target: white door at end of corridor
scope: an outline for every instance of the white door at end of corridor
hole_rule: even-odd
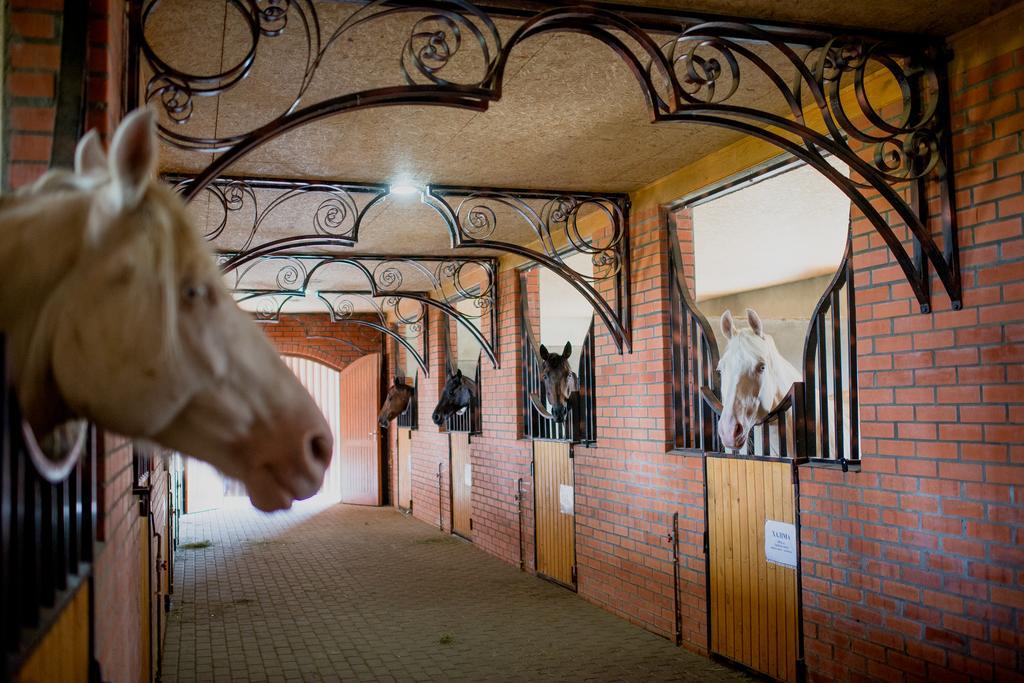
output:
[[[340,435],[340,397],[339,372],[323,364],[302,357],[282,356],[284,362],[293,372],[313,398],[328,422],[334,441],[332,463],[326,472],[323,485],[314,499],[322,503],[337,503],[341,498]],[[186,458],[184,476],[185,480],[186,514],[222,508],[229,498],[238,502],[245,499],[247,495],[243,484],[225,477],[211,465],[194,458]]]
[[[341,501],[342,479],[340,448],[341,444],[340,427],[340,372],[326,365],[307,358],[286,355],[281,357],[311,395],[327,421],[333,437],[333,447],[331,464],[326,472],[323,485],[318,493],[314,498],[321,502],[337,503]]]

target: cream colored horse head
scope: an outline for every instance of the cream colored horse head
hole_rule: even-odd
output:
[[[246,484],[252,503],[264,510],[281,509],[318,491],[333,448],[329,428],[314,402],[249,317],[238,308],[224,284],[210,249],[190,224],[181,198],[153,178],[158,157],[153,114],[141,109],[128,116],[116,132],[107,159],[95,134],[84,137],[78,148],[75,172],[53,171],[27,190],[0,200],[0,269],[11,276],[0,294],[0,331],[6,334],[19,398],[27,420],[37,432],[44,432],[70,417],[83,417],[124,436],[148,439],[207,461]]]
[[[730,311],[726,310],[721,317],[721,328],[727,342],[718,366],[722,396],[722,413],[718,427],[719,435],[724,446],[730,449],[738,449],[744,446],[748,435],[756,423],[764,418],[784,399],[793,383],[800,380],[801,375],[779,352],[772,337],[764,333],[762,323],[755,311],[747,308],[748,330],[737,330]]]

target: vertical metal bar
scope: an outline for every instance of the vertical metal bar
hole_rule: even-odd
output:
[[[525,551],[524,540],[523,517],[523,477],[517,479],[517,490],[516,499],[517,503],[518,523],[519,545],[519,567],[521,571],[525,571]]]
[[[85,456],[83,452],[83,458],[75,465],[68,479],[67,497],[68,503],[67,525],[68,543],[68,567],[70,572],[77,574],[79,569],[79,563],[81,559],[81,550],[83,530],[82,523],[81,492]]]
[[[810,322],[810,327],[805,344],[803,362],[803,386],[804,398],[803,405],[805,410],[798,414],[803,417],[804,447],[804,455],[813,459],[816,455],[816,412],[817,401],[814,393],[817,386],[815,379],[815,360],[814,343],[817,338],[817,319],[815,315]]]
[[[56,514],[55,486],[44,480],[35,472],[33,477],[37,490],[37,499],[36,499],[38,564],[37,571],[39,575],[36,598],[39,605],[50,607],[55,604],[55,593],[57,581]]]
[[[857,347],[855,290],[853,277],[852,244],[848,248],[851,252],[846,262],[847,276],[846,290],[847,298],[848,318],[847,322],[848,338],[847,350],[849,354],[848,362],[849,376],[849,400],[850,410],[849,419],[850,447],[847,459],[860,459],[859,444],[859,406],[858,387],[859,381],[857,368],[858,352]],[[842,464],[845,472],[848,463],[844,460]]]
[[[673,522],[671,534],[673,561],[673,581],[674,615],[675,643],[678,647],[682,642],[682,622],[680,600],[680,566],[679,543],[679,512],[673,513]]]
[[[952,166],[954,157],[952,138],[949,129],[951,125],[950,102],[951,95],[947,68],[944,63],[940,68],[935,69],[938,97],[936,117],[941,125],[939,139],[941,159],[945,161],[945,166],[941,161],[938,171],[940,183],[940,198],[944,259],[949,269],[955,292],[949,293],[953,310],[962,310],[962,283],[959,256],[957,221],[955,206],[956,196],[955,177]]]
[[[913,256],[916,268],[916,278],[918,282],[919,291],[924,292],[930,301],[930,278],[929,263],[919,239],[911,235],[913,246]],[[928,228],[928,203],[926,183],[923,177],[910,183],[911,200],[910,205],[921,220],[922,224]],[[921,313],[930,313],[930,304],[921,304]]]
[[[826,459],[830,458],[829,433],[829,420],[827,364],[827,346],[825,326],[825,308],[821,309],[816,322],[817,342],[818,401],[820,413],[818,423],[820,427],[820,437],[821,452],[820,457]]]
[[[439,529],[443,532],[443,505],[442,482],[442,471],[443,463],[439,462],[438,465],[438,471],[437,475],[438,487],[439,515]]]
[[[792,405],[791,407],[777,416],[780,447],[779,451],[782,458],[788,457],[788,437],[786,427],[786,414],[793,410]]]
[[[835,435],[835,458],[841,463],[845,461],[843,438],[843,403],[842,356],[840,296],[840,291],[837,287],[832,293],[831,315],[832,323],[833,362],[834,378],[833,382],[834,392],[833,400],[835,415],[834,425]]]
[[[676,351],[680,359],[681,373],[676,379],[680,386],[681,409],[680,424],[682,436],[682,444],[676,444],[688,448],[693,448],[693,425],[691,413],[693,401],[693,394],[690,384],[690,344],[689,329],[686,312],[682,309],[681,296],[676,292],[677,300],[674,305],[673,315],[680,329],[679,347]]]

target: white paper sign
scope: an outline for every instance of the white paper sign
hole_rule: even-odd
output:
[[[465,486],[470,487],[472,486],[471,464],[466,463],[464,467],[464,482]]]
[[[795,525],[772,520],[765,520],[765,554],[768,562],[788,567],[795,568],[797,559],[796,546],[797,541]]]
[[[574,514],[574,489],[572,486],[561,484],[559,487],[559,494],[560,512],[563,514]]]

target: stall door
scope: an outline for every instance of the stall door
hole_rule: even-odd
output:
[[[380,368],[380,354],[371,354],[361,358],[348,366],[340,375],[340,429],[341,501],[345,503],[367,505],[382,505],[380,438],[377,431],[377,411],[379,406]]]
[[[398,428],[396,432],[396,470],[398,495],[397,500],[397,505],[400,509],[408,511],[412,509],[412,468],[411,447],[412,429]]]
[[[798,635],[799,614],[797,570],[799,530],[796,525],[793,463],[789,462],[719,457],[708,454],[707,458],[708,572],[710,584],[711,651],[779,680],[796,682],[801,651]]]
[[[340,502],[342,493],[342,484],[340,448],[341,444],[340,431],[341,408],[340,403],[340,372],[326,365],[306,358],[291,356],[282,356],[285,363],[292,371],[312,397],[328,423],[334,442],[331,464],[326,471],[323,484],[317,496],[318,500],[329,502]]]
[[[536,564],[538,574],[574,589],[576,585],[575,528],[574,505],[574,476],[570,444],[561,442],[533,441],[534,452]]]
[[[472,539],[472,500],[471,496],[472,486],[472,469],[470,457],[469,433],[454,432],[449,434],[450,448],[451,505],[452,516],[451,523],[452,532],[468,539]]]

